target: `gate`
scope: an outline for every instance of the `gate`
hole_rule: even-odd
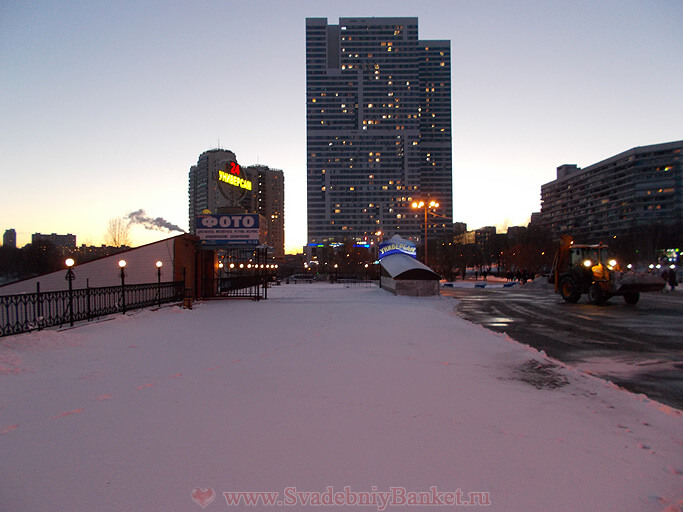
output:
[[[228,248],[214,249],[215,255],[215,274],[211,282],[211,290],[205,290],[205,296],[233,298],[250,298],[256,300],[267,299],[267,291],[269,283],[273,280],[276,274],[276,265],[269,263],[266,245],[253,248]],[[214,292],[210,294],[206,292]]]

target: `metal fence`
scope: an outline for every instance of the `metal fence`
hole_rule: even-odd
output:
[[[0,296],[0,337],[54,326],[71,325],[76,321],[90,320],[105,315],[182,300],[185,292],[184,281],[168,282],[92,288],[47,292],[40,292],[39,287],[35,293]]]
[[[251,298],[256,300],[267,299],[267,294],[268,284],[272,281],[272,277],[264,274],[245,275],[233,274],[229,273],[216,280],[217,296],[222,297],[245,298]]]

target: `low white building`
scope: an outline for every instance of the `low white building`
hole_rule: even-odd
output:
[[[189,288],[192,282],[195,268],[194,258],[196,239],[190,235],[181,235],[80,264],[77,260],[73,269],[75,276],[72,287],[77,288],[115,286],[121,284],[121,270],[118,262],[125,259],[125,284],[155,283],[158,278],[157,261],[161,262],[161,280],[165,282],[183,280],[184,268]],[[37,292],[39,282],[40,292],[66,290],[68,286],[65,269],[0,286],[0,295],[11,295]]]
[[[397,295],[423,296],[440,295],[439,281],[441,277],[427,266],[415,259],[415,247],[413,243],[396,235],[380,245],[380,255],[381,287]]]

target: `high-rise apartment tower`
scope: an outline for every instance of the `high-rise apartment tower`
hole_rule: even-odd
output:
[[[266,243],[273,248],[275,257],[284,257],[284,171],[261,165],[242,167],[238,165],[235,153],[224,149],[211,149],[200,154],[196,165],[191,166],[188,177],[189,231],[194,234],[196,216],[207,210],[213,213],[258,213],[268,223],[262,227],[267,230]],[[220,172],[230,173],[241,178],[237,183],[249,186],[235,186],[228,184],[222,185],[219,179]]]
[[[341,18],[338,25],[328,25],[326,18],[308,18],[306,22],[307,179],[308,243],[371,239],[380,231],[386,236],[397,234],[420,241],[424,232],[424,212],[411,208],[412,201],[427,198],[437,201],[440,205],[428,219],[429,234],[442,234],[452,226],[452,166],[450,41],[418,40],[418,18]]]

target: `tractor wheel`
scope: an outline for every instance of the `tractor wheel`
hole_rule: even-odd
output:
[[[575,303],[579,300],[580,296],[580,292],[578,292],[576,285],[573,279],[567,276],[561,279],[559,285],[559,291],[563,299],[567,302],[571,303]]]
[[[632,292],[628,292],[624,294],[624,299],[627,304],[632,305],[636,304],[639,300],[640,294],[637,290]]]
[[[588,299],[590,304],[597,305],[601,305],[605,303],[608,297],[604,294],[602,288],[598,284],[594,284],[589,287],[588,294]]]

